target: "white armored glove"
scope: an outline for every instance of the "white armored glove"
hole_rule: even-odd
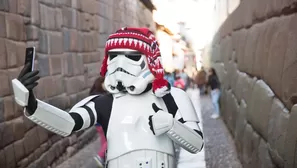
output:
[[[165,112],[161,109],[154,103],[152,105],[153,110],[156,112],[155,114],[150,116],[149,118],[149,122],[150,128],[152,131],[154,135],[158,136],[162,134],[166,133],[173,127],[174,119],[172,114]]]

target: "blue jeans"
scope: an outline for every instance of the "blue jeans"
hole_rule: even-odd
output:
[[[221,93],[219,89],[216,89],[211,91],[211,96],[212,102],[214,106],[215,110],[215,114],[220,115],[219,99]]]

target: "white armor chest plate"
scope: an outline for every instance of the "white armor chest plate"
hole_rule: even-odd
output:
[[[108,142],[107,155],[107,161],[114,159],[118,157],[134,151],[147,150],[159,152],[174,156],[174,149],[172,140],[168,138],[166,134],[158,136],[155,136],[150,129],[148,120],[149,116],[155,113],[152,107],[152,103],[156,103],[156,105],[165,111],[167,111],[166,107],[163,100],[156,98],[150,91],[139,96],[135,95],[135,96],[128,94],[121,96],[114,96],[114,100],[111,114],[106,137]]]

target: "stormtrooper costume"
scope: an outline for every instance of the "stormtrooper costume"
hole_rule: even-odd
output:
[[[39,79],[37,70],[31,72],[26,64],[18,78],[12,81],[13,89],[16,101],[20,106],[24,107],[25,116],[34,122],[43,127],[62,136],[67,136],[73,133],[90,127],[99,122],[102,126],[108,142],[106,161],[106,167],[111,168],[175,168],[175,160],[174,143],[192,153],[198,153],[203,147],[203,138],[202,133],[198,125],[199,120],[191,101],[188,96],[184,91],[170,86],[167,81],[163,78],[164,72],[160,60],[160,53],[157,42],[151,31],[145,28],[122,28],[115,33],[110,35],[106,43],[105,54],[101,69],[101,75],[106,77],[104,85],[110,94],[102,96],[90,96],[80,101],[68,112],[62,110],[35,98],[32,90],[37,84],[37,80]]]

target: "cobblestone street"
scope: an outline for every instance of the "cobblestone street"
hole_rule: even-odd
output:
[[[242,168],[242,166],[238,158],[237,159],[237,154],[234,143],[231,136],[229,131],[221,118],[216,120],[210,117],[212,114],[213,108],[211,100],[209,96],[201,96],[202,121],[204,130],[205,150],[205,154],[206,168]]]

